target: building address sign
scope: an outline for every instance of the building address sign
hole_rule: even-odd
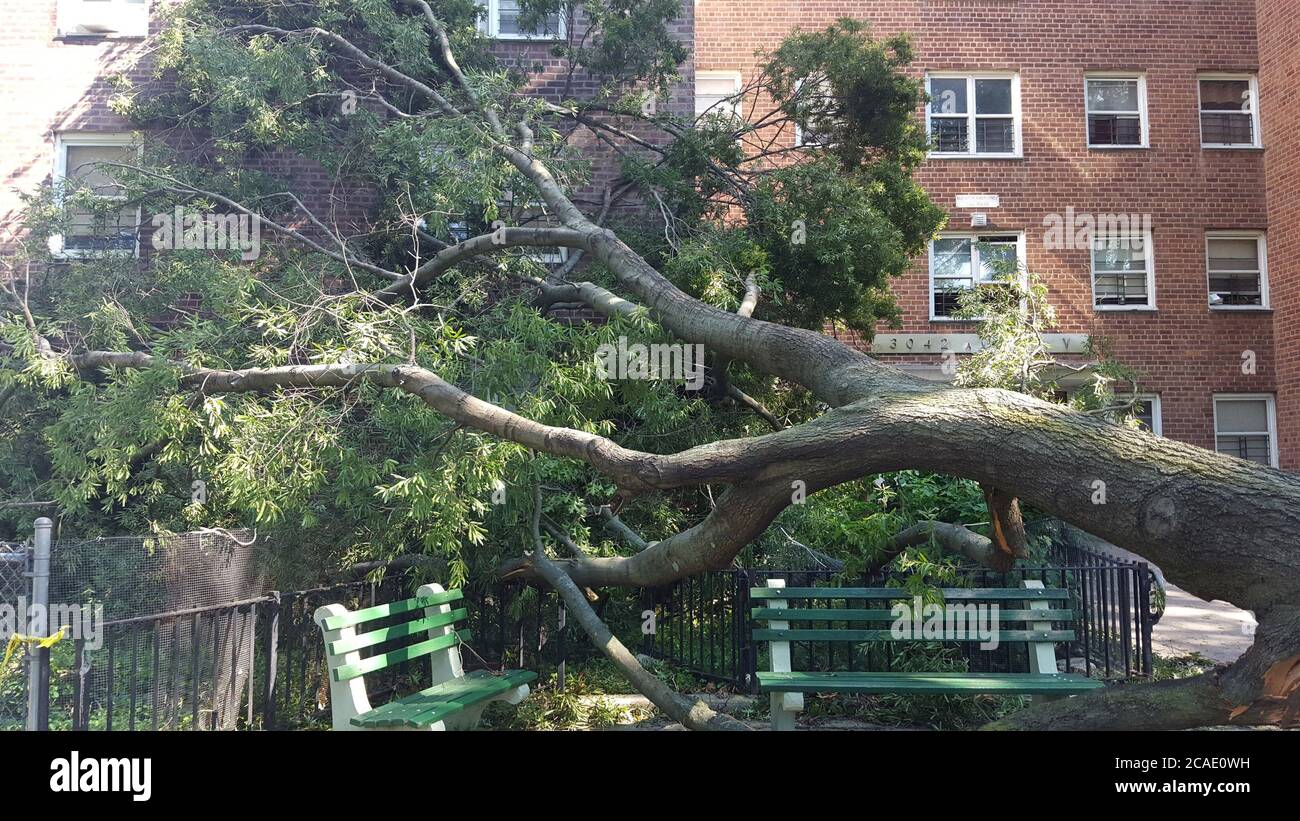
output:
[[[958,354],[979,352],[984,346],[977,334],[876,334],[870,351],[876,354],[937,354],[950,350]],[[1084,353],[1087,345],[1088,334],[1044,334],[1043,339],[1052,353]]]

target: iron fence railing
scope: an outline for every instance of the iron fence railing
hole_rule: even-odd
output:
[[[329,726],[328,684],[321,635],[311,616],[320,605],[339,601],[351,609],[405,598],[415,591],[401,573],[393,572],[381,582],[358,581],[104,622],[97,638],[62,641],[52,649],[46,713],[36,725],[52,729],[111,730],[287,729]],[[750,691],[757,671],[767,664],[765,647],[752,641],[750,589],[778,576],[797,587],[878,586],[889,580],[881,576],[851,579],[833,570],[732,569],[695,575],[669,587],[603,597],[594,607],[625,643],[715,682]],[[1059,646],[1062,658],[1082,673],[1103,678],[1133,678],[1151,675],[1152,575],[1145,565],[1063,546],[1051,553],[1051,564],[1016,569],[1005,574],[974,570],[964,581],[971,586],[1017,587],[1026,578],[1070,590],[1077,640]],[[527,668],[564,686],[566,663],[580,663],[600,655],[581,632],[565,626],[558,597],[528,586],[465,590],[472,638],[461,650],[467,669]],[[792,647],[799,669],[889,669],[894,660],[886,649],[801,641]],[[366,677],[374,704],[428,685],[429,666],[416,660]],[[1025,669],[1024,648],[1010,643],[993,652],[977,651],[972,643],[954,643],[973,671]]]
[[[850,578],[835,570],[730,569],[702,574],[649,594],[648,603],[655,608],[657,630],[642,641],[643,652],[684,668],[700,676],[746,690],[754,688],[756,671],[766,664],[766,645],[752,641],[750,588],[763,586],[769,578],[782,578],[793,587],[885,586],[890,577],[878,574]],[[1076,640],[1058,645],[1058,654],[1069,668],[1093,677],[1109,679],[1150,677],[1152,671],[1151,630],[1157,618],[1152,597],[1152,574],[1146,563],[1125,561],[1070,547],[1058,547],[1052,551],[1052,564],[1018,568],[1006,573],[976,570],[965,575],[965,585],[984,587],[1018,587],[1025,579],[1036,579],[1048,586],[1070,590]],[[796,669],[889,670],[894,660],[888,648],[880,646],[847,647],[830,642],[797,642],[791,648]],[[978,650],[978,642],[948,642],[960,652],[973,672],[1027,670],[1028,660],[1024,644],[1005,644],[992,651]],[[809,606],[830,607],[832,602],[815,600]]]
[[[127,730],[297,729],[329,726],[328,681],[321,634],[311,617],[319,606],[340,601],[351,610],[408,597],[415,591],[399,574],[390,574],[381,582],[357,581],[292,592],[276,592],[258,598],[103,622],[98,639],[79,638],[56,645],[50,682],[50,709],[41,726],[51,729]],[[529,588],[500,588],[484,591],[466,590],[472,636],[461,649],[466,669],[528,668],[547,676],[599,653],[586,640],[572,641],[556,596]],[[367,691],[375,705],[429,685],[429,664],[418,658],[366,676]]]

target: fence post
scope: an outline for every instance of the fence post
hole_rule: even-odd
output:
[[[34,547],[31,575],[29,613],[35,614],[36,618],[28,627],[29,635],[44,636],[50,632],[49,616],[49,574],[52,528],[53,524],[50,518],[42,517],[35,520]],[[40,648],[29,649],[29,668],[27,730],[48,730],[49,691],[49,650]]]
[[[276,695],[278,664],[278,647],[281,604],[281,595],[279,591],[271,591],[265,604],[269,607],[270,611],[266,626],[264,653],[267,660],[267,670],[263,693],[263,717],[264,729],[271,730],[275,728],[276,714]]]
[[[567,664],[566,620],[567,611],[565,603],[556,596],[559,608],[557,616],[558,648],[559,659],[557,673],[557,688],[559,692],[565,692],[567,681]]]
[[[1141,674],[1147,677],[1151,676],[1153,672],[1152,649],[1152,620],[1150,608],[1151,601],[1151,582],[1152,574],[1146,562],[1138,562],[1136,566],[1138,577],[1139,600],[1135,608],[1138,614],[1142,644],[1141,653]]]
[[[736,607],[737,625],[742,649],[741,658],[742,662],[741,679],[738,683],[745,692],[757,692],[757,648],[752,638],[750,615],[750,579],[747,571],[741,570],[734,575],[737,585]]]

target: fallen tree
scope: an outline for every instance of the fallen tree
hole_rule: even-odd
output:
[[[250,195],[246,180],[222,180],[230,194],[146,164],[117,164],[149,196],[222,204],[343,267],[364,307],[339,319],[329,292],[307,308],[285,299],[280,311],[256,314],[262,326],[291,325],[286,338],[337,318],[354,335],[383,322],[400,329],[392,344],[371,346],[372,361],[356,361],[357,345],[295,347],[260,359],[255,348],[235,367],[155,336],[110,351],[83,344],[104,334],[50,334],[17,287],[6,291],[16,318],[6,327],[7,367],[30,389],[80,380],[198,396],[213,419],[212,400],[223,395],[341,397],[350,405],[377,394],[398,393],[455,423],[447,438],[473,430],[560,460],[582,463],[606,479],[620,502],[688,488],[726,487],[697,522],[630,554],[549,559],[538,531],[533,553],[501,564],[500,576],[555,586],[599,644],[657,704],[696,727],[723,721],[669,699],[589,617],[580,588],[659,586],[728,564],[784,511],[816,491],[883,472],[914,468],[971,479],[985,489],[993,538],[933,523],[898,536],[898,548],[934,539],[988,566],[1004,567],[1024,550],[1023,503],[1158,563],[1170,579],[1199,597],[1225,600],[1255,613],[1260,624],[1253,648],[1229,669],[1178,684],[1121,688],[1017,713],[997,727],[1180,727],[1227,723],[1300,724],[1300,478],[1136,430],[1013,391],[939,384],[915,378],[821,333],[822,321],[838,318],[868,329],[886,310],[876,291],[938,225],[908,177],[924,146],[910,124],[921,90],[896,71],[910,58],[905,42],[872,43],[855,24],[800,37],[773,58],[762,80],[779,109],[755,125],[721,120],[694,128],[652,116],[668,143],[649,142],[618,122],[648,118],[606,105],[541,101],[480,65],[463,71],[451,44],[467,39],[465,20],[422,0],[394,4],[375,19],[317,20],[311,10],[212,2],[189,3],[169,66],[196,88],[217,74],[202,62],[220,56],[230,76],[257,76],[266,53],[360,89],[403,127],[424,129],[497,182],[530,186],[552,225],[499,225],[481,234],[444,241],[406,213],[399,216],[410,244],[376,252],[311,215],[300,228],[259,208],[271,194]],[[811,409],[786,423],[734,383],[718,392],[760,415],[772,432],[709,442],[666,453],[628,447],[607,429],[541,423],[474,392],[472,374],[446,378],[420,362],[432,344],[426,328],[443,328],[457,316],[458,302],[425,302],[426,292],[453,275],[492,272],[502,256],[540,247],[569,249],[568,263],[541,276],[508,269],[509,280],[545,315],[559,305],[578,304],[616,321],[651,321],[673,337],[775,385],[797,386]],[[836,192],[861,199],[875,236],[888,226],[888,257],[859,259],[853,286],[799,281],[811,263],[792,250],[782,299],[768,320],[754,309],[760,289],[746,276],[739,306],[711,303],[664,273],[683,257],[680,222],[716,212],[684,206],[690,190],[710,205],[745,208],[752,234],[764,235],[823,194],[838,173],[855,186]],[[631,181],[594,203],[579,202],[555,122],[617,148]],[[752,142],[780,124],[830,128],[835,144],[794,169],[752,162],[770,148],[736,153],[736,138]],[[665,214],[666,246],[644,253],[603,222],[612,201],[633,191]],[[689,176],[665,178],[682,141],[691,146]],[[795,78],[825,75],[831,91],[812,99]],[[650,60],[633,79],[666,82],[662,61]],[[781,241],[763,236],[768,259],[780,257]],[[475,357],[461,347],[447,357],[462,362]],[[186,112],[152,110],[185,124]],[[602,54],[578,54],[590,68]],[[307,211],[296,196],[290,212]]]

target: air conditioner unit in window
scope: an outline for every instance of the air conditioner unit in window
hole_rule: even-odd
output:
[[[146,36],[148,27],[148,3],[143,0],[60,0],[58,8],[60,33],[64,36]]]

